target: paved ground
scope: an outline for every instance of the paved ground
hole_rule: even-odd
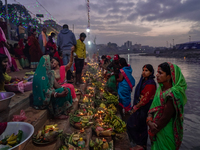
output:
[[[15,76],[21,78],[23,78],[24,77],[26,72],[29,72],[34,70],[32,69],[24,69],[22,70],[21,70],[17,72],[12,72],[8,73],[10,76],[15,77]]]

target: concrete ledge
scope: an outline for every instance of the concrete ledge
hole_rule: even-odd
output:
[[[22,94],[23,93],[18,93],[12,98],[8,108],[4,111],[0,113],[0,122],[7,122],[11,120],[12,120],[13,115],[19,115],[20,111],[23,109],[25,109],[29,107],[30,105],[30,99],[29,97],[32,92],[33,91],[30,91],[26,92]]]

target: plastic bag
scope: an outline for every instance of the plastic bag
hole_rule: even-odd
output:
[[[27,82],[25,83],[24,84],[24,92],[29,91],[33,90],[32,89],[32,82]]]
[[[5,89],[6,91],[15,92],[19,92],[24,93],[24,85],[22,80],[21,82],[20,82],[16,84],[5,84]]]
[[[13,115],[13,117],[12,121],[17,121],[15,122],[19,121],[23,121],[27,119],[26,115],[25,117],[25,112],[26,111],[22,110],[20,111],[20,115]]]

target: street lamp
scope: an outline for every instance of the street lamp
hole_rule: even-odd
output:
[[[88,32],[89,34],[90,30],[89,27],[88,29],[87,27],[86,32]]]
[[[91,41],[88,41],[88,45],[91,45]]]

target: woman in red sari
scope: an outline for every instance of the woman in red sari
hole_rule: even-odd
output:
[[[23,68],[30,66],[29,65],[28,59],[26,58],[23,52],[24,47],[23,43],[23,39],[20,39],[19,43],[15,43],[14,45],[14,49],[15,55],[19,60],[20,64],[22,67]]]
[[[66,65],[62,65],[61,67],[59,59],[57,57],[53,57],[51,60],[51,63],[53,67],[55,77],[58,83],[62,86],[70,89],[73,101],[77,101],[75,90],[73,85],[66,82],[66,73],[71,67],[73,63],[73,53],[75,48],[74,45],[71,49],[70,62]]]
[[[55,35],[55,33],[52,33],[50,37],[49,35],[49,39],[46,45],[46,49],[45,52],[46,54],[50,54],[50,48],[53,48],[54,52],[55,53],[57,49],[57,47],[53,40],[53,38]]]
[[[32,29],[31,31],[31,35],[28,41],[28,45],[30,46],[29,52],[31,57],[31,68],[36,69],[39,63],[40,59],[43,55],[42,51],[41,51],[39,43],[37,38],[36,37],[36,29]]]

